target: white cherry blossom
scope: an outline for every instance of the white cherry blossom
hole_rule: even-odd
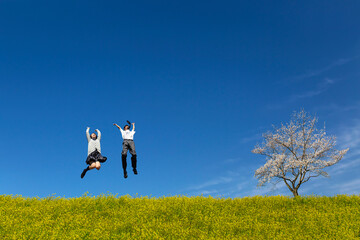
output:
[[[255,176],[259,181],[258,185],[261,186],[275,179],[284,182],[294,196],[298,196],[298,190],[301,185],[314,177],[323,176],[329,176],[323,169],[339,162],[348,151],[350,149],[339,150],[335,150],[336,140],[335,136],[327,136],[325,128],[318,130],[316,126],[318,119],[311,116],[303,110],[294,113],[290,122],[279,127],[274,127],[273,131],[263,134],[264,142],[256,146],[251,152],[262,155],[266,157],[266,164],[255,171]]]

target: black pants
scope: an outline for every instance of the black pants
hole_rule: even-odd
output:
[[[135,169],[136,169],[137,165],[137,156],[135,148],[135,145],[133,140],[124,140],[123,142],[122,159],[122,165],[124,172],[126,172],[127,164],[127,159],[126,161],[127,155],[128,150],[129,150],[132,156],[131,158],[132,168]]]

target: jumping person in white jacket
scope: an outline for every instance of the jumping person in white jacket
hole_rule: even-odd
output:
[[[81,178],[83,178],[84,177],[87,171],[95,168],[100,171],[101,166],[100,162],[104,162],[108,159],[107,158],[101,155],[101,148],[100,143],[101,137],[101,133],[98,129],[94,130],[96,131],[98,135],[94,134],[96,133],[89,134],[89,127],[87,127],[86,131],[86,135],[88,143],[88,156],[86,160],[86,164],[90,165],[82,171]]]

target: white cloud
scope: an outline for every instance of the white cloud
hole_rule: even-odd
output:
[[[326,111],[330,114],[327,115],[336,115],[341,113],[344,112],[356,110],[360,110],[360,102],[355,102],[354,104],[348,105],[344,105],[342,106],[338,104],[333,103],[324,105],[325,106],[315,107],[316,112],[317,111]]]
[[[197,195],[195,196],[200,195],[217,195],[218,192],[220,192],[216,189],[211,189],[213,190],[202,190],[194,192],[193,195]]]
[[[213,179],[206,182],[191,186],[188,188],[186,189],[189,190],[198,190],[210,187],[221,184],[228,183],[233,181],[233,178],[231,177],[218,177],[220,178]]]
[[[350,149],[347,155],[337,164],[331,167],[327,172],[329,173],[331,180],[327,178],[316,178],[315,182],[316,183],[312,182],[302,189],[306,193],[317,191],[321,191],[325,193],[346,194],[356,194],[360,193],[360,178],[353,179],[349,181],[345,179],[348,179],[350,175],[348,174],[353,174],[354,169],[359,169],[360,165],[360,120],[357,120],[352,123],[346,126],[340,127],[338,137],[338,149],[344,149],[349,147]],[[331,182],[336,182],[336,184],[331,184]]]
[[[224,163],[231,164],[239,161],[241,159],[239,158],[228,158],[230,159],[226,159],[224,162]]]
[[[355,169],[360,167],[360,119],[346,125],[340,127],[338,131],[338,149],[350,148],[349,152],[342,161],[332,167],[327,171],[330,175],[330,179],[322,177],[315,178],[299,188],[299,195],[314,193],[321,194],[355,194],[360,192],[360,179],[356,179],[349,181],[345,180],[344,175]],[[292,196],[292,194],[283,182],[273,185],[269,184],[263,187],[257,187],[257,180],[253,176],[254,169],[235,169],[228,171],[221,176],[189,187],[185,191],[192,195],[208,195],[224,197],[240,197],[262,195],[279,195]],[[230,163],[235,162],[237,158],[224,160]]]
[[[286,101],[282,101],[281,103],[277,104],[268,105],[269,110],[270,109],[278,109],[283,107],[287,105],[302,99],[311,98],[319,95],[327,91],[331,85],[333,85],[336,81],[332,79],[328,78],[325,78],[324,80],[317,84],[317,86],[312,89],[303,92],[290,95]]]
[[[182,191],[190,195],[208,195],[226,197],[233,197],[236,193],[246,191],[251,187],[256,187],[256,181],[252,177],[252,170],[248,169],[246,174],[241,174],[245,169],[234,169],[228,171],[221,176],[202,183],[196,184],[189,187]]]
[[[348,159],[346,158],[342,160],[337,164],[330,170],[328,172],[330,176],[334,176],[343,174],[344,173],[349,171],[349,170],[360,166],[360,159]]]
[[[340,133],[337,139],[340,145],[340,147],[345,148],[351,148],[346,156],[348,158],[356,158],[360,156],[360,120],[357,120],[353,122],[353,123],[341,128],[340,129]]]
[[[275,185],[271,185],[269,184],[265,186],[261,187],[256,187],[256,182],[255,185],[252,185],[253,187],[245,191],[239,191],[234,194],[234,195],[239,197],[248,196],[269,195],[291,195],[292,197],[292,194],[285,184],[283,183],[285,182],[279,182],[279,183]]]
[[[240,143],[244,144],[247,143],[254,142],[258,141],[262,139],[262,134],[258,133],[257,134],[253,134],[255,135],[249,137],[245,137],[240,140]]]
[[[339,194],[359,194],[360,192],[360,177],[349,182],[336,184],[336,185],[331,186],[331,188],[339,192]]]
[[[355,60],[359,58],[360,56],[354,56],[356,57],[346,58],[344,60],[344,58],[336,60],[336,61],[322,68],[321,68],[314,70],[308,71],[307,73],[303,74],[293,77],[293,80],[297,81],[302,80],[308,79],[313,77],[318,76],[336,67],[344,65]]]
[[[289,101],[293,102],[299,99],[308,98],[316,96],[321,94],[326,91],[329,87],[331,85],[335,83],[335,80],[327,78],[325,78],[318,86],[316,89],[309,90],[309,91],[298,94],[291,96]]]
[[[339,131],[340,133],[337,138],[337,141],[339,144],[338,148],[344,149],[346,148],[350,148],[349,152],[345,156],[342,160],[331,169],[330,173],[334,175],[338,175],[350,170],[360,165],[360,120],[353,121],[353,123],[343,127],[341,127]]]

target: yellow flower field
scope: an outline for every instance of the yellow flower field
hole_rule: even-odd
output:
[[[17,196],[0,195],[0,239],[360,239],[360,196],[350,196],[342,195],[331,197],[302,197],[294,198],[281,196],[269,197],[250,197],[231,199],[207,197],[190,197],[178,196],[157,198],[103,195],[96,197],[85,196],[78,198],[25,198]]]

